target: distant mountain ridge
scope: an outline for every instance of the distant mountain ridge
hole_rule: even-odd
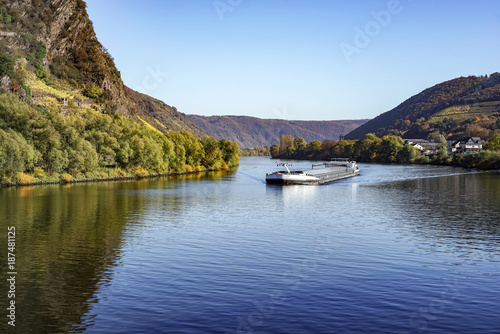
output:
[[[186,115],[192,121],[205,132],[219,139],[225,138],[231,141],[236,141],[243,148],[252,148],[268,146],[279,143],[281,135],[286,134],[296,137],[302,137],[308,142],[315,140],[322,141],[326,139],[334,140],[338,140],[339,136],[347,133],[367,122],[369,120],[350,120],[328,121],[294,121],[275,119],[262,119],[254,117],[244,116],[212,116],[208,117],[195,115]]]
[[[486,137],[498,129],[495,124],[498,119],[498,114],[500,110],[500,73],[494,73],[489,76],[476,76],[462,77],[444,82],[427,89],[405,101],[395,108],[382,114],[347,134],[346,139],[361,139],[368,133],[373,133],[379,136],[390,134],[400,135],[406,138],[424,138],[434,132],[442,134],[448,138],[462,135]],[[485,118],[482,123],[478,122],[477,118]],[[482,134],[482,129],[487,130]]]

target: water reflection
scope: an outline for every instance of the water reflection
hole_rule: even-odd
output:
[[[124,209],[135,210],[134,204],[126,197],[115,196],[113,192],[127,185],[126,183],[109,183],[96,186],[88,185],[52,186],[4,189],[0,193],[0,210],[2,214],[2,231],[8,226],[16,226],[16,263],[18,274],[16,299],[18,319],[15,329],[20,333],[32,332],[35,324],[38,332],[62,332],[69,331],[89,309],[89,304],[94,301],[94,294],[98,285],[108,280],[110,271],[119,261],[121,244],[123,240],[123,228],[126,223]],[[4,263],[2,263],[2,272],[6,272]]]
[[[274,185],[266,185],[266,195],[277,197],[282,201],[284,209],[291,208],[299,206],[308,205],[311,201],[315,201],[315,197],[318,190],[318,186],[310,185],[292,185],[288,186]]]
[[[127,182],[0,189],[0,229],[14,224],[18,230],[16,251],[19,270],[18,333],[56,333],[63,332],[143,332],[167,327],[172,332],[221,332],[237,328],[239,317],[247,317],[255,308],[251,302],[274,291],[284,291],[280,273],[287,273],[305,259],[317,259],[315,271],[304,271],[298,287],[287,292],[294,302],[276,306],[276,312],[266,320],[267,332],[299,332],[298,321],[308,325],[309,332],[326,332],[355,327],[378,328],[387,316],[406,323],[413,311],[430,304],[414,298],[436,298],[442,291],[437,282],[443,274],[415,266],[441,266],[439,270],[470,270],[486,263],[475,277],[495,274],[500,247],[500,188],[499,175],[490,173],[471,174],[461,170],[423,166],[361,166],[362,175],[323,186],[266,186],[263,180],[270,161],[256,159],[242,165],[240,170]],[[471,287],[473,292],[497,291],[494,279]],[[466,300],[456,307],[479,315],[477,301]],[[314,244],[326,237],[329,242],[316,257]],[[0,271],[6,272],[5,263],[0,261]],[[385,322],[387,333],[395,329]],[[297,323],[288,322],[292,314]],[[3,279],[0,288],[7,291]],[[0,247],[6,249],[3,237]],[[446,324],[453,328],[455,320]]]
[[[189,188],[184,183],[208,182],[214,186],[204,187],[202,192],[195,192],[195,201],[210,197],[217,199],[219,190],[216,184],[235,171],[223,171],[163,178],[109,183],[56,185],[0,189],[0,229],[5,232],[8,226],[16,226],[16,265],[18,273],[16,285],[16,332],[21,333],[41,333],[80,332],[92,325],[95,315],[91,311],[93,303],[102,302],[102,296],[96,293],[114,280],[116,266],[120,265],[124,245],[133,241],[138,232],[138,224],[143,224],[142,217],[147,216],[148,210],[158,210],[179,221],[188,205],[188,197],[185,193]],[[0,332],[7,332],[7,325],[5,320],[0,323]],[[0,291],[8,291],[6,281],[1,279]],[[3,260],[0,264],[0,272],[7,272],[7,264]],[[1,250],[7,249],[5,237],[0,239]],[[163,196],[157,196],[156,191],[164,191]]]

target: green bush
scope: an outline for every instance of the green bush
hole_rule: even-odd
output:
[[[427,164],[430,163],[430,158],[427,156],[423,155],[416,161],[423,164]]]
[[[35,167],[34,170],[34,176],[37,178],[45,178],[46,176],[46,174],[44,170],[42,169],[44,168],[39,167]]]
[[[12,77],[10,78],[14,77],[14,60],[9,56],[4,54],[0,54],[0,78],[4,77],[5,76]]]
[[[47,51],[46,47],[43,43],[39,43],[39,45],[32,54],[30,54],[29,58],[32,62],[32,63],[35,68],[35,75],[40,79],[45,79],[47,78],[47,74],[43,65],[43,61],[47,55]]]
[[[32,91],[30,87],[22,81],[21,83],[21,87],[25,90],[26,94],[28,100],[30,100],[32,96]]]
[[[92,84],[87,85],[86,90],[85,88],[84,94],[88,97],[99,101],[103,95],[103,91],[99,86],[94,83],[90,83]]]

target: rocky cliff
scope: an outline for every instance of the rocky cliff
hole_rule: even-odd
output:
[[[130,117],[136,117],[149,123],[161,131],[172,130],[185,130],[198,134],[204,133],[183,114],[162,102],[127,88],[122,81],[120,73],[116,67],[113,58],[97,38],[83,0],[57,0],[45,1],[39,0],[23,1],[0,1],[0,14],[2,23],[0,27],[0,75],[2,79],[1,89],[17,94],[31,104],[45,106],[53,104],[87,106],[109,113],[120,113]],[[2,60],[13,63],[13,70],[2,70]]]

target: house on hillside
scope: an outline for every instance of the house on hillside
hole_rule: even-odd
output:
[[[413,144],[409,144],[411,145],[419,150],[423,152],[425,150],[423,146],[422,147],[419,143],[415,143]]]
[[[404,142],[404,144],[408,144],[412,145],[416,144],[429,143],[429,141],[424,139],[405,139]]]
[[[424,144],[429,141],[427,141],[422,139],[405,139],[404,142],[405,145],[409,144],[423,152],[426,150],[422,144]]]
[[[460,142],[459,140],[457,141],[447,141],[448,150],[448,154],[453,154],[458,153],[458,152],[460,148]]]
[[[480,152],[482,149],[482,141],[480,137],[468,137],[461,140],[456,141],[449,145],[451,154],[452,153],[475,153]]]
[[[435,143],[427,140],[421,139],[406,139],[404,142],[405,145],[408,144],[418,149],[425,155],[432,155],[437,153],[438,149],[442,144],[440,143]]]

